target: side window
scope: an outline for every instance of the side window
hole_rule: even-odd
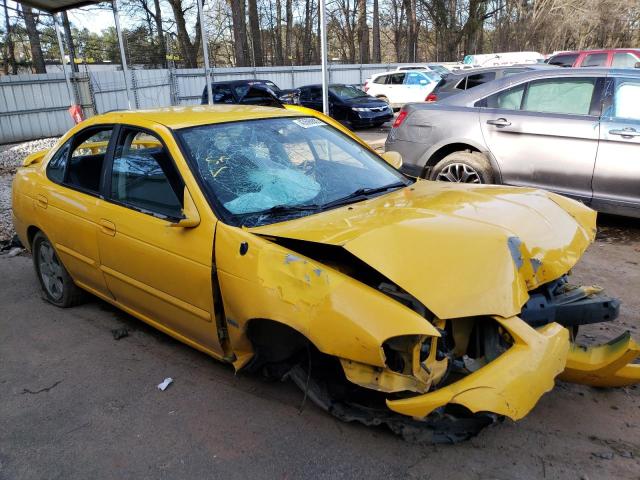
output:
[[[486,107],[491,108],[511,110],[520,110],[522,102],[523,95],[525,88],[524,84],[497,93],[492,95],[486,99]]]
[[[496,76],[496,72],[484,72],[486,73],[481,73],[467,76],[467,80],[466,89],[469,89],[490,81],[494,80]]]
[[[406,74],[404,73],[394,73],[396,74],[392,74],[388,75],[389,79],[386,84],[397,85],[402,85]]]
[[[71,138],[56,152],[47,165],[47,177],[52,181],[58,183],[62,183],[64,179],[64,174],[72,141]]]
[[[373,83],[379,84],[383,84],[387,83],[387,81],[388,75],[383,75],[376,77],[373,81]]]
[[[406,74],[406,76],[404,82],[405,85],[421,85],[421,81],[425,83],[423,84],[429,83],[424,75],[423,75],[419,73],[414,73],[413,72]]]
[[[607,117],[618,120],[629,120],[640,121],[640,111],[637,106],[640,104],[640,80],[628,78],[617,78],[615,86],[612,105],[608,112]]]
[[[608,57],[608,53],[593,53],[595,54],[590,54],[586,56],[581,65],[581,67],[587,67],[606,66]]]
[[[561,79],[555,79],[532,81],[529,85],[523,103],[522,110],[536,112],[566,114],[583,115],[588,115],[590,111],[591,102],[595,86],[595,79],[591,78],[563,78]]]
[[[182,201],[184,189],[184,184],[166,149],[155,135],[133,129],[122,130],[114,156],[111,178],[111,198],[118,202],[143,212],[171,218],[182,218]]]
[[[318,87],[314,87],[309,89],[309,99],[312,101],[322,101],[322,89]]]
[[[74,137],[73,145],[74,145],[68,164],[64,183],[72,187],[92,193],[98,193],[100,189],[100,182],[105,156],[113,131],[111,127],[105,128],[91,129],[87,131],[81,132]]]
[[[635,68],[636,63],[640,62],[640,59],[633,54],[629,52],[624,52],[622,53],[614,53],[612,63],[612,67],[617,68]]]
[[[234,97],[230,87],[225,85],[216,86],[213,92],[213,103],[226,103],[230,104],[235,103]]]
[[[465,77],[461,79],[455,86],[456,89],[464,90],[466,89],[467,77]]]
[[[308,88],[302,88],[299,90],[300,92],[299,100],[304,101],[310,100],[310,92]]]
[[[562,67],[572,67],[579,55],[577,54],[568,54],[564,55],[558,55],[551,58],[548,63],[551,65],[554,65]]]

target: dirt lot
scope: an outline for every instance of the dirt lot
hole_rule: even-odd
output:
[[[231,369],[95,299],[73,309],[61,310],[42,301],[29,256],[4,257],[0,257],[0,479],[215,478],[290,478],[551,479],[640,479],[640,388],[605,390],[559,383],[521,423],[507,421],[486,430],[468,442],[452,446],[425,446],[406,443],[386,430],[341,423],[307,402],[301,411],[302,395],[289,383],[269,383],[253,375],[235,375]],[[579,338],[586,343],[608,339],[628,329],[640,338],[640,221],[603,216],[598,239],[574,271],[574,282],[597,283],[624,301],[620,319],[612,324],[587,328]],[[111,330],[125,327],[131,335],[116,342]],[[167,376],[176,380],[164,393],[155,388]]]

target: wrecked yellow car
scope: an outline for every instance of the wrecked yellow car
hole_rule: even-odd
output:
[[[377,155],[344,128],[320,114],[298,107],[282,108],[215,106],[112,113],[97,116],[73,128],[52,150],[29,156],[16,176],[13,189],[14,224],[22,242],[32,250],[36,273],[49,302],[69,308],[87,291],[236,369],[294,381],[309,399],[341,419],[386,426],[408,438],[426,441],[458,441],[501,418],[522,419],[557,379],[602,386],[621,386],[640,381],[639,348],[627,334],[603,346],[586,349],[571,343],[580,325],[611,320],[618,315],[619,302],[594,288],[570,285],[567,274],[595,237],[595,212],[574,201],[539,190],[481,185],[459,185],[416,180],[398,173],[398,154]]]

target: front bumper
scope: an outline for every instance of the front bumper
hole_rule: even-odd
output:
[[[514,343],[505,353],[487,365],[456,382],[426,394],[398,400],[387,400],[387,405],[392,411],[422,420],[435,410],[448,404],[459,404],[474,412],[491,412],[517,420],[523,418],[535,405],[542,395],[553,388],[555,377],[564,370],[569,348],[569,332],[559,324],[553,323],[536,330],[517,317],[505,319],[495,316],[496,321],[513,336]]]

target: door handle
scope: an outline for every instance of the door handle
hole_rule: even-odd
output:
[[[44,196],[40,194],[37,194],[35,198],[36,204],[40,207],[44,209],[46,209],[48,205],[48,199]]]
[[[105,219],[100,219],[99,223],[101,232],[107,235],[111,236],[115,236],[116,231],[116,227],[115,224]]]
[[[628,128],[621,129],[617,129],[609,130],[609,134],[613,135],[617,135],[621,136],[625,138],[629,138],[636,137],[640,136],[640,132],[636,131],[634,128],[626,127]]]
[[[503,118],[497,118],[499,119],[494,119],[488,120],[485,122],[489,125],[493,125],[499,127],[503,127],[510,126],[512,122],[507,121],[507,119]]]

